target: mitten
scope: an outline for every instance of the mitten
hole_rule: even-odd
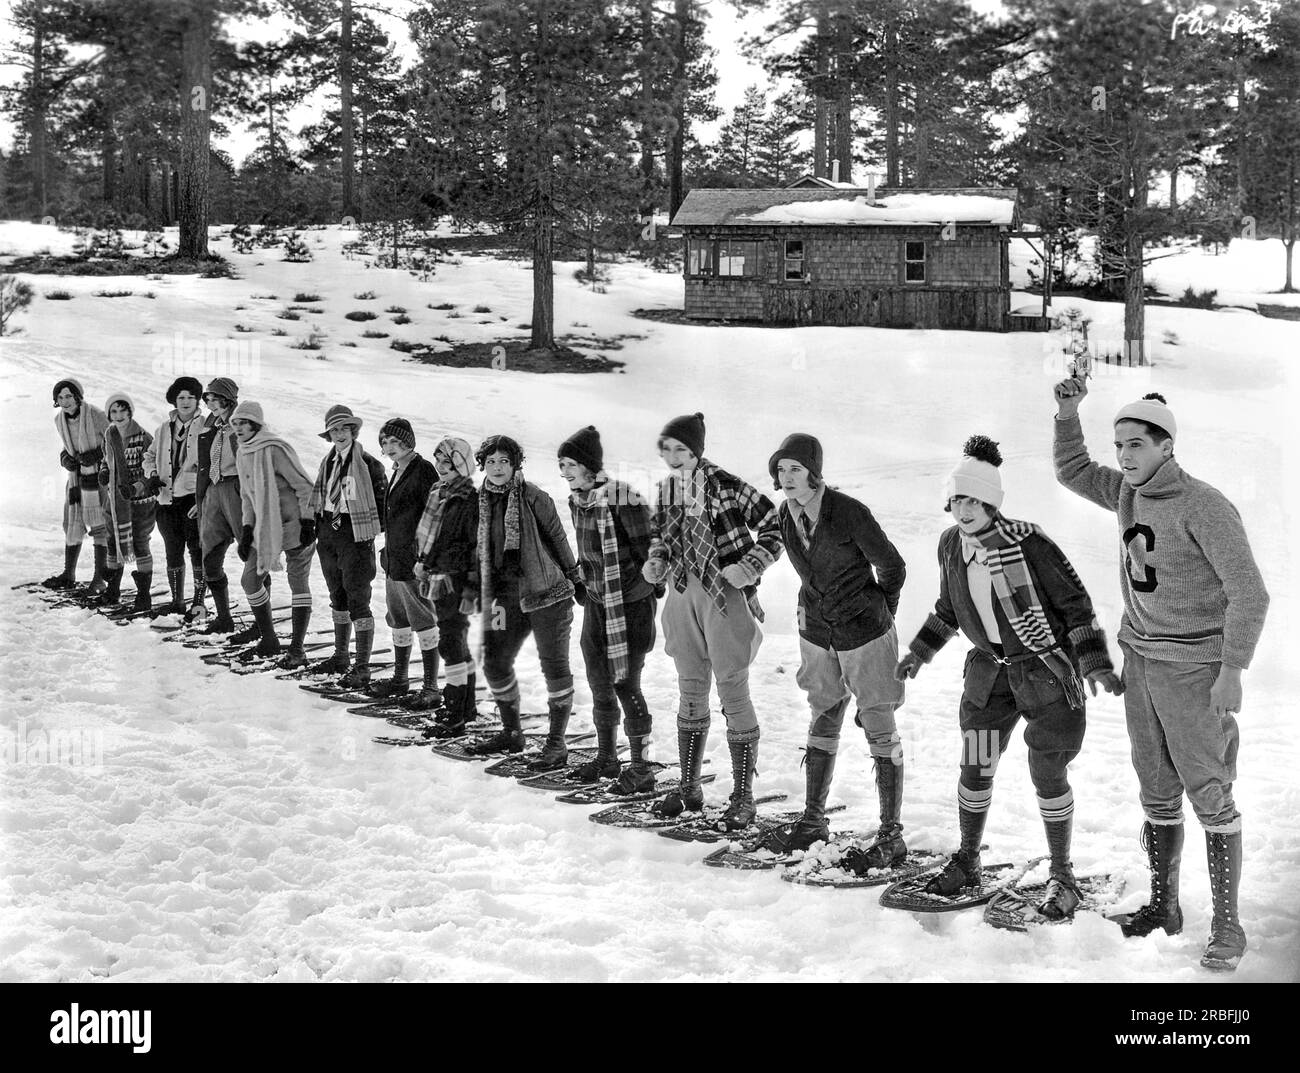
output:
[[[247,562],[250,556],[254,539],[254,528],[248,524],[242,527],[242,531],[237,548],[237,553],[241,561]]]

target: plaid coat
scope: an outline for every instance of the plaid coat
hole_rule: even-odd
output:
[[[705,480],[705,494],[709,507],[709,520],[720,567],[744,562],[757,578],[781,556],[783,545],[777,512],[770,500],[742,479],[701,458],[698,464]],[[683,557],[683,527],[685,508],[677,499],[674,478],[670,476],[658,482],[651,520],[651,539],[649,558],[667,563],[674,587],[680,592],[686,591],[687,582]],[[757,602],[756,584],[743,589],[751,611],[761,621],[762,611]]]

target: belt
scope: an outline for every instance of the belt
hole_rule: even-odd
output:
[[[1028,652],[1007,658],[1001,645],[990,642],[994,651],[986,651],[977,649],[990,659],[1004,666],[1008,666],[1036,659],[1049,652],[1056,651],[1062,647],[1059,643],[1038,652]]]

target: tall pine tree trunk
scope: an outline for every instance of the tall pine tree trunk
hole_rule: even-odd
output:
[[[886,166],[885,185],[895,188],[899,185],[899,93],[897,59],[897,29],[891,24],[885,31],[885,140]]]
[[[674,17],[676,21],[676,29],[673,86],[673,113],[674,127],[669,136],[668,157],[669,187],[669,208],[670,218],[675,215],[684,197],[683,169],[686,134],[686,106],[689,89],[687,74],[688,21],[690,14],[690,0],[675,0]]]
[[[354,175],[355,169],[353,135],[352,82],[352,0],[342,0],[342,14],[338,71],[340,94],[341,171],[343,215],[356,219],[358,215],[354,187]]]
[[[651,0],[640,0],[641,55],[640,59],[641,99],[642,116],[640,134],[641,216],[650,215],[655,211],[654,186],[654,138],[655,134],[653,118],[655,106],[652,53],[654,38],[653,10]]]
[[[101,195],[105,207],[120,208],[118,197],[116,137],[113,122],[113,109],[106,105],[104,123],[101,133],[101,158],[102,184]]]
[[[32,107],[30,119],[33,186],[34,199],[40,217],[44,217],[48,211],[47,154],[47,106],[44,63],[44,37],[42,20],[43,12],[38,10],[33,27]]]
[[[839,163],[839,181],[851,182],[853,165],[852,114],[852,76],[851,65],[852,45],[851,28],[848,15],[842,11],[837,16],[835,62],[836,74],[835,141],[835,158]]]
[[[533,249],[533,298],[530,349],[550,349],[554,347],[554,291],[553,270],[554,244],[552,186],[551,121],[553,89],[550,76],[554,58],[549,55],[549,14],[546,0],[538,0],[537,9],[538,47],[535,59],[535,103],[537,122],[533,180],[534,204],[532,245]]]
[[[1297,204],[1296,200],[1297,178],[1297,156],[1294,150],[1289,154],[1288,163],[1287,202],[1285,219],[1283,224],[1282,235],[1286,255],[1284,293],[1294,293],[1296,289],[1293,284],[1293,254],[1297,236]]]
[[[827,177],[829,172],[828,163],[828,141],[829,105],[826,97],[829,75],[830,47],[827,4],[823,0],[818,4],[816,20],[815,58],[816,70],[814,85],[815,107],[814,134],[814,177]]]
[[[1139,222],[1147,207],[1147,170],[1143,161],[1135,156],[1126,163],[1127,196],[1123,203],[1126,208],[1124,223],[1124,319],[1125,357],[1128,364],[1146,365],[1144,291],[1144,235]]]
[[[214,19],[213,0],[189,0],[187,16],[182,29],[181,132],[181,160],[177,211],[179,216],[179,256],[189,258],[208,256],[207,235],[210,152],[210,113],[212,86],[210,53]]]

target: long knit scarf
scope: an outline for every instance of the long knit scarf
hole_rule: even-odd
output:
[[[629,672],[629,648],[622,589],[618,542],[613,512],[609,504],[609,483],[588,490],[571,493],[576,507],[580,510],[592,510],[596,512],[595,523],[601,539],[602,567],[602,589],[601,596],[605,614],[606,653],[615,684],[625,681]]]
[[[506,486],[498,488],[485,479],[479,490],[479,517],[477,537],[477,549],[480,566],[480,606],[483,613],[484,629],[488,628],[493,596],[491,578],[493,565],[491,542],[491,496],[506,495],[507,499],[504,524],[505,536],[502,552],[519,551],[521,544],[520,513],[523,480],[521,472],[516,471]]]
[[[281,559],[283,548],[283,524],[280,516],[276,461],[272,446],[282,450],[283,465],[291,472],[298,475],[302,484],[310,483],[311,479],[291,445],[263,425],[253,437],[242,443],[237,459],[241,481],[241,493],[252,497],[254,508],[254,543],[259,573],[283,570]]]
[[[102,445],[104,435],[109,425],[108,418],[102,410],[83,401],[77,415],[69,420],[61,410],[55,417],[55,423],[65,450],[73,456]],[[71,471],[68,477],[69,489],[78,483],[79,471]]]
[[[375,538],[380,532],[380,520],[366,456],[359,444],[354,443],[348,463],[347,475],[343,482],[343,496],[350,516],[353,538],[358,543]],[[326,476],[330,462],[336,452],[332,449],[325,457],[320,466],[309,502],[309,511],[321,515],[326,499]]]
[[[132,536],[130,475],[125,453],[125,440],[143,431],[132,417],[123,428],[111,423],[104,435],[105,458],[109,475],[109,483],[103,491],[108,503],[110,531],[116,547],[115,559],[122,563],[130,563],[135,559]]]
[[[449,478],[439,481],[431,490],[416,528],[417,556],[422,559],[429,554],[439,534],[447,503],[454,498],[472,495],[475,490],[472,481],[466,476],[457,473]],[[451,580],[444,575],[437,586],[431,586],[425,596],[430,599],[437,599],[452,590]]]
[[[1041,660],[1047,669],[1059,679],[1072,706],[1079,709],[1084,703],[1083,683],[1053,633],[1039,597],[1034,579],[1024,556],[1022,542],[1033,533],[1049,540],[1039,527],[1032,523],[1003,518],[999,514],[988,531],[973,535],[961,533],[963,544],[976,552],[977,557],[987,564],[994,593],[1009,623],[1022,645]]]

